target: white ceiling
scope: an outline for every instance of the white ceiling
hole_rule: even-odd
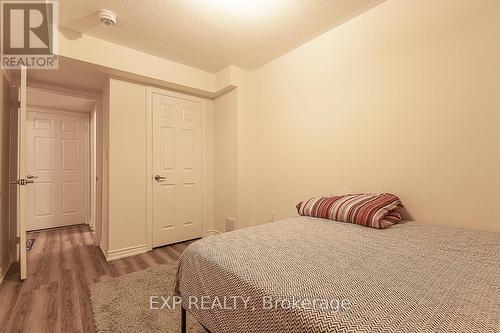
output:
[[[230,65],[235,65],[249,70],[253,70],[326,31],[383,2],[385,0],[60,0],[60,25],[71,29],[181,63],[212,72],[216,72]],[[97,13],[98,9],[111,9],[118,15],[118,24],[114,27],[107,27],[98,23]]]

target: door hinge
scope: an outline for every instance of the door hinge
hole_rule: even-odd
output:
[[[20,242],[20,237],[18,236],[16,236],[16,244],[19,244]]]
[[[12,108],[16,108],[17,109],[21,107],[21,102],[16,100],[12,100]]]

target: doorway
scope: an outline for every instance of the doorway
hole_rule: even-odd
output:
[[[26,188],[27,202],[27,213],[26,217],[27,231],[45,229],[77,224],[88,224],[89,220],[90,200],[89,186],[90,176],[90,152],[89,117],[88,113],[57,110],[28,105],[26,124],[26,158],[27,178],[35,182]],[[30,101],[30,91],[28,91],[28,101]]]
[[[21,102],[13,104],[11,116],[11,150],[10,167],[11,185],[9,199],[11,225],[17,225],[17,243],[15,256],[20,262],[21,280],[27,277],[26,248],[26,231],[39,230],[75,224],[88,224],[95,234],[94,238],[97,246],[101,238],[100,208],[101,175],[100,116],[101,95],[97,93],[55,85],[27,79],[26,70],[22,70],[17,89],[13,89],[14,95],[13,99]]]

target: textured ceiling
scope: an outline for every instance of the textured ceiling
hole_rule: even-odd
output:
[[[60,0],[60,24],[70,29],[146,52],[151,54],[208,71],[215,72],[229,65],[235,65],[246,69],[253,70],[322,33],[346,21],[384,1],[385,0]],[[114,27],[107,27],[98,23],[97,13],[98,9],[111,9],[118,15],[118,24]]]

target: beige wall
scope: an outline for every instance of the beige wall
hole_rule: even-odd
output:
[[[238,182],[237,165],[238,161],[237,150],[237,90],[234,90],[215,100],[213,105],[214,109],[214,196],[213,200],[214,204],[214,229],[221,231],[225,231],[225,218],[228,217],[236,219],[238,215]]]
[[[1,110],[0,121],[0,154],[1,158],[0,169],[0,280],[4,275],[10,261],[9,240],[10,225],[8,212],[9,198],[9,134],[10,120],[9,116],[10,112],[10,86],[9,82],[4,76],[2,70],[0,73],[0,106]]]
[[[214,160],[215,168],[214,201],[215,223],[214,227],[219,231],[224,231],[224,217],[230,217],[235,218],[235,229],[262,223],[254,218],[254,210],[256,199],[255,190],[256,186],[255,179],[258,172],[255,168],[255,148],[267,144],[255,135],[258,125],[255,115],[254,105],[256,97],[252,88],[252,73],[234,66],[230,66],[217,75],[228,84],[238,87],[229,93],[215,100],[214,105],[214,111],[215,155]]]
[[[255,206],[257,198],[256,192],[256,175],[261,171],[256,169],[257,162],[255,151],[268,144],[263,139],[257,135],[257,130],[260,126],[256,116],[255,104],[257,97],[253,92],[251,88],[251,75],[246,71],[239,69],[235,75],[238,86],[238,151],[238,216],[236,226],[239,227],[258,224],[262,223],[255,218]]]
[[[268,222],[275,211],[276,218],[295,215],[295,204],[304,197],[323,194],[368,191],[375,192],[388,191],[399,194],[413,219],[425,223],[445,224],[477,229],[500,231],[497,204],[500,198],[500,155],[496,153],[500,135],[496,128],[500,122],[500,37],[500,2],[493,0],[485,0],[480,3],[466,0],[390,0],[302,46],[254,72],[247,72],[232,66],[213,76],[184,68],[172,77],[186,79],[182,84],[208,90],[233,85],[239,87],[213,102],[214,164],[213,213],[215,229],[224,231],[224,217],[235,217],[237,228]],[[146,88],[142,85],[111,79],[109,88],[109,113],[109,125],[103,119],[103,126],[109,127],[109,212],[103,202],[103,239],[109,239],[109,252],[146,245]],[[69,44],[63,47],[69,55],[79,49]]]
[[[122,71],[147,78],[159,80],[171,85],[171,88],[182,89],[182,87],[213,93],[216,92],[215,87],[216,76],[211,73],[154,56],[143,52],[119,45],[87,35],[83,35],[67,29],[61,28],[59,32],[59,54],[66,57],[80,60],[108,68]]]
[[[101,196],[102,200],[101,205],[101,238],[99,241],[101,247],[106,255],[109,247],[109,134],[109,120],[110,98],[109,94],[110,92],[110,80],[107,81],[103,88],[102,95],[102,104],[101,125],[101,164],[102,171],[101,192]]]
[[[296,214],[295,203],[308,196],[334,193],[390,191],[399,195],[414,220],[426,223],[443,224],[469,228],[500,231],[499,213],[500,189],[500,157],[498,145],[500,140],[500,2],[495,0],[474,1],[464,0],[390,0],[334,29],[252,73],[252,93],[254,106],[246,106],[252,109],[255,124],[252,140],[238,144],[239,165],[246,165],[255,159],[255,175],[250,175],[246,181],[257,186],[252,194],[256,204],[238,218],[248,221],[247,225],[268,222],[272,210],[279,218]]]
[[[111,79],[109,83],[109,197],[109,229],[108,233],[109,241],[108,254],[118,251],[146,246],[146,128],[146,87],[137,84]]]

